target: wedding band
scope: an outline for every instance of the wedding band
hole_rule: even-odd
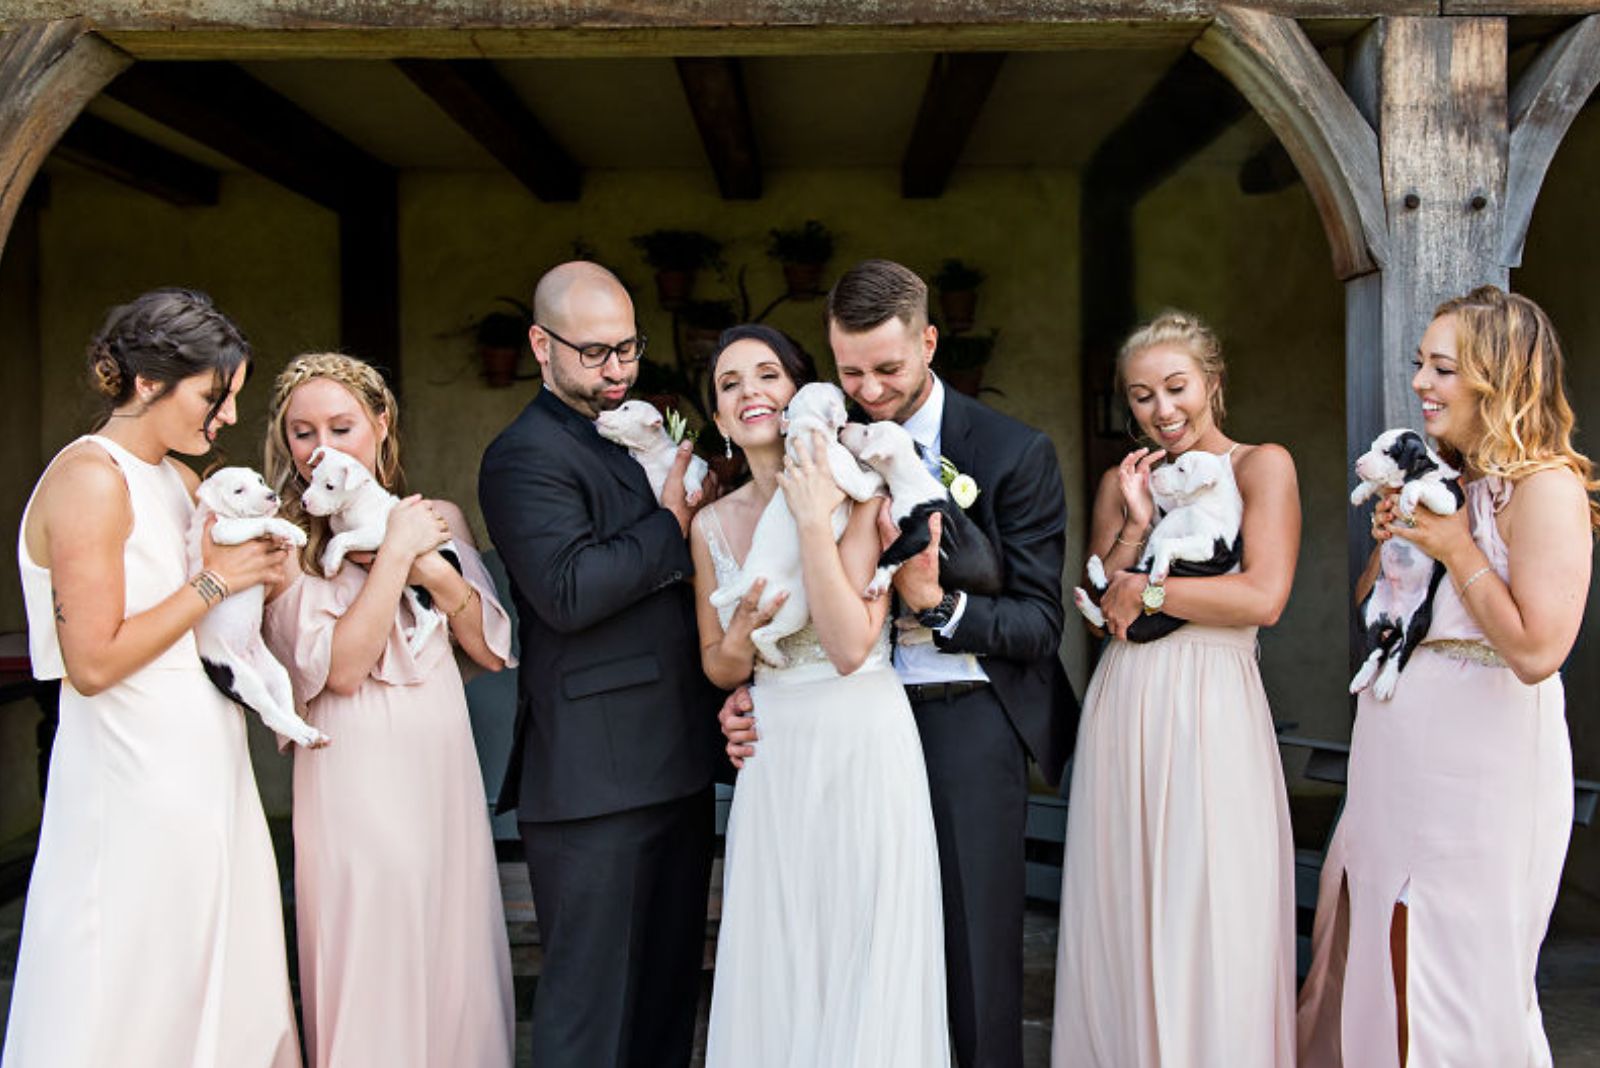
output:
[[[1405,516],[1401,516],[1400,519],[1403,524],[1404,525],[1409,528],[1415,528],[1417,524],[1413,517]]]

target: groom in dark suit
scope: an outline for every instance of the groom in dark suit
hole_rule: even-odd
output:
[[[541,1068],[687,1065],[690,1058],[703,949],[713,830],[712,772],[716,755],[715,694],[701,673],[685,532],[692,515],[681,481],[690,453],[681,452],[659,505],[640,465],[594,430],[593,418],[625,400],[644,350],[630,298],[615,277],[595,264],[575,262],[551,269],[536,288],[530,341],[543,370],[543,389],[484,454],[478,494],[491,539],[507,567],[522,632],[518,711],[511,759],[499,809],[517,808],[540,928],[543,962],[532,1015],[533,1062]]]
[[[827,322],[842,388],[870,419],[899,421],[912,435],[932,470],[942,456],[977,484],[978,494],[966,511],[1001,553],[1004,588],[994,597],[945,588],[939,581],[937,543],[900,569],[894,580],[903,612],[914,615],[934,633],[933,644],[897,646],[894,660],[916,715],[926,762],[942,871],[947,986],[953,1047],[961,1068],[1021,1068],[1022,931],[1025,896],[1024,832],[1030,752],[1051,784],[1058,783],[1075,737],[1078,707],[1057,656],[1063,623],[1062,584],[1066,514],[1061,475],[1053,446],[1044,434],[946,387],[930,370],[938,334],[927,318],[927,287],[913,271],[887,260],[867,260],[842,275],[828,296]],[[755,735],[736,694],[721,714],[730,754],[739,757]],[[897,533],[886,517],[882,524],[886,544]]]

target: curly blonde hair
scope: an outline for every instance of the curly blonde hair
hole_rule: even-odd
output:
[[[322,576],[320,558],[331,533],[326,518],[307,514],[301,500],[308,484],[297,470],[290,445],[286,422],[287,402],[298,387],[314,379],[328,379],[346,388],[362,405],[372,422],[386,421],[387,432],[378,443],[374,475],[380,484],[392,492],[403,494],[404,486],[400,457],[397,400],[379,371],[369,364],[345,354],[330,352],[302,354],[293,358],[275,379],[269,403],[264,458],[265,478],[280,498],[280,514],[306,531],[308,539],[299,556],[303,571]]]
[[[1486,285],[1437,306],[1433,317],[1454,316],[1456,329],[1457,373],[1476,401],[1475,412],[1481,435],[1465,457],[1455,448],[1442,444],[1441,454],[1454,465],[1514,481],[1543,470],[1568,469],[1578,476],[1591,496],[1599,489],[1591,461],[1572,446],[1575,417],[1564,388],[1564,360],[1559,339],[1546,313],[1530,298]],[[1589,500],[1592,530],[1600,534],[1600,502]]]
[[[1224,388],[1226,372],[1220,340],[1214,331],[1197,316],[1180,310],[1168,309],[1138,328],[1123,343],[1116,360],[1116,387],[1119,394],[1125,394],[1127,386],[1125,374],[1127,363],[1139,354],[1160,345],[1172,345],[1183,349],[1191,355],[1201,370],[1209,390],[1211,415],[1220,428],[1225,416]]]

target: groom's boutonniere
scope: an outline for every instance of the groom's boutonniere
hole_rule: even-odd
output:
[[[682,442],[686,439],[692,442],[697,440],[698,432],[689,428],[686,419],[678,410],[670,408],[663,413],[666,431],[676,445]]]
[[[939,459],[939,479],[947,489],[958,506],[963,510],[968,509],[976,499],[980,492],[978,485],[970,476],[960,472],[952,461],[942,455]]]

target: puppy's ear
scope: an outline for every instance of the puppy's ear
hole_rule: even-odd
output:
[[[1408,432],[1400,437],[1395,444],[1394,451],[1396,461],[1408,480],[1415,479],[1437,469],[1439,465],[1433,460],[1426,445],[1421,436],[1413,432]]]
[[[196,496],[199,502],[212,512],[219,512],[219,482],[214,478],[203,481],[199,486],[196,492]]]
[[[307,463],[308,467],[314,470],[323,460],[326,447],[318,446],[309,457]]]

